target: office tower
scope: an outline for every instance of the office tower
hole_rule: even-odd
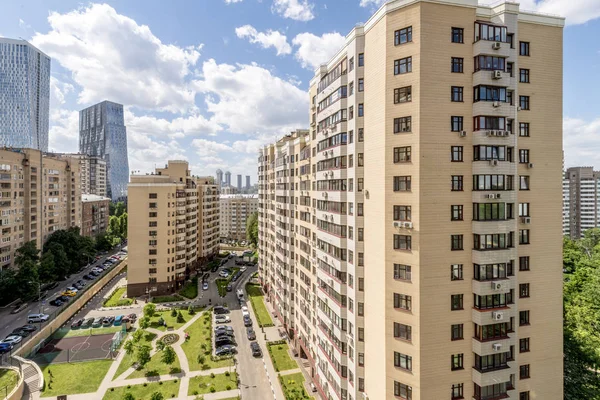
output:
[[[231,173],[230,171],[226,171],[225,174],[225,186],[227,187],[231,186]]]
[[[126,128],[124,124],[123,106],[109,101],[104,101],[80,111],[80,117],[79,126],[80,130],[79,145],[79,152],[87,155],[101,157],[106,161],[107,169],[107,196],[113,201],[125,200],[127,196],[127,185],[129,181],[129,167],[128,160]]]
[[[109,215],[109,208],[110,200],[109,198],[91,194],[82,194],[81,198],[82,206],[81,235],[85,236],[94,237],[105,232],[108,227]]]
[[[216,184],[220,186],[223,184],[223,171],[219,169],[217,169],[216,172]]]
[[[246,241],[246,221],[250,215],[258,211],[258,195],[254,194],[221,194],[219,199],[220,201],[220,235],[221,241],[235,240],[236,241]]]
[[[316,384],[323,398],[372,399],[454,399],[463,398],[562,399],[562,240],[560,227],[562,131],[562,18],[520,11],[517,3],[506,3],[491,7],[468,0],[442,2],[389,1],[363,25],[354,28],[334,58],[317,70],[309,89],[312,102],[310,139],[291,136],[263,149],[259,162],[261,278],[301,356],[312,364]],[[311,171],[303,170],[303,140],[310,149]]]
[[[250,176],[246,175],[246,181],[245,188],[247,189],[251,189],[251,185]]]
[[[0,147],[29,148],[48,151],[49,116],[50,73],[51,67],[51,59],[26,41],[4,38],[0,38]]]
[[[58,153],[53,155],[59,158],[66,158],[75,159],[79,161],[81,189],[81,194],[90,194],[105,197],[107,196],[107,180],[106,161],[98,156],[91,156],[84,154]]]
[[[34,240],[39,250],[50,234],[57,230],[81,225],[81,202],[79,165],[75,160],[63,159],[45,155],[34,149],[0,149],[0,260],[0,270],[14,266],[15,251],[25,243]]]
[[[239,174],[237,176],[237,187],[238,191],[241,191],[242,189],[242,176],[243,175]]]
[[[593,170],[593,167],[575,167],[568,168],[564,175],[563,182],[563,235],[569,236],[573,239],[577,239],[581,238],[586,230],[592,228],[600,227],[600,172]]]
[[[218,188],[213,177],[198,177],[192,176],[186,161],[170,160],[164,168],[157,168],[155,173],[147,175],[132,175],[128,190],[128,285],[127,290],[128,296],[159,295],[171,293],[180,288],[189,274],[208,258],[218,253],[218,238],[219,211]]]

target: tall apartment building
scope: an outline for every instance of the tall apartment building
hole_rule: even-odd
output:
[[[84,154],[79,154],[64,153],[60,154],[52,154],[58,157],[76,159],[79,163],[81,190],[81,194],[89,194],[103,197],[107,197],[107,176],[106,161],[98,156],[91,156]]]
[[[593,170],[593,167],[575,167],[568,168],[564,175],[563,182],[563,235],[569,236],[573,239],[577,239],[581,238],[586,230],[593,228],[600,227],[600,172]]]
[[[311,352],[316,384],[322,397],[330,399],[520,399],[562,399],[562,268],[560,227],[562,134],[562,18],[520,11],[516,2],[484,7],[471,0],[429,1],[398,0],[385,3],[365,24],[354,28],[346,37],[346,44],[311,80],[311,173],[305,177],[300,171],[302,140],[288,138],[264,149],[259,159],[261,278],[301,352]],[[304,307],[316,309],[314,333],[302,328]],[[310,221],[309,228],[301,227],[299,220]],[[308,180],[311,191],[299,189]],[[304,287],[312,289],[304,298]],[[309,252],[314,258],[303,262]]]
[[[34,240],[40,250],[50,234],[57,230],[81,225],[81,205],[78,163],[72,160],[52,157],[33,149],[0,149],[0,269],[14,267],[15,251],[25,243]]]
[[[225,175],[224,186],[228,187],[231,186],[231,173],[230,171],[226,171],[224,175]]]
[[[106,232],[109,224],[109,208],[110,198],[99,196],[92,194],[82,194],[81,198],[82,204],[81,235],[83,236],[94,237],[102,233]]]
[[[50,81],[51,59],[45,54],[24,40],[17,40],[5,38],[0,38],[0,147],[27,148],[37,149],[43,151],[48,151],[49,113]]]
[[[236,186],[238,191],[241,191],[242,189],[242,176],[243,175],[239,174],[237,176],[237,186]]]
[[[216,182],[220,187],[223,183],[223,172],[221,169],[217,169],[216,172]]]
[[[199,263],[212,256],[218,252],[218,226],[219,220],[218,205],[218,190],[213,178],[193,177],[186,161],[170,160],[164,168],[157,168],[154,174],[146,175],[132,175],[128,190],[128,296],[159,295],[171,293],[180,288],[192,270],[196,269]]]
[[[241,241],[246,240],[246,221],[250,215],[258,211],[258,195],[254,194],[221,194],[219,199],[220,201],[220,241],[232,240]]]
[[[245,178],[245,188],[247,189],[251,189],[251,183],[250,176],[246,175]]]
[[[108,101],[104,101],[80,111],[79,130],[80,128],[79,147],[80,153],[103,158],[106,162],[107,176],[107,195],[112,201],[123,200],[127,198],[127,187],[129,180],[129,171],[126,128],[124,124],[123,105]]]

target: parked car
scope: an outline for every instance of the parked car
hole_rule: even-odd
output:
[[[111,326],[113,323],[115,319],[115,317],[113,316],[108,316],[103,319],[102,324],[104,326]]]
[[[225,325],[219,325],[221,326],[216,326],[214,329],[216,335],[217,332],[224,331],[232,333],[234,332],[234,330],[231,326]]]
[[[209,285],[208,282],[203,282],[202,287],[203,290],[207,290],[209,289]]]
[[[0,354],[4,354],[10,352],[14,346],[10,343],[1,343],[0,341]]]
[[[34,325],[24,325],[19,328],[19,329],[27,331],[32,332],[36,331],[38,328]]]
[[[93,280],[94,278],[93,276],[86,274],[85,276],[84,274],[82,278],[86,280]]]
[[[16,328],[8,335],[11,336],[21,336],[23,339],[31,334],[31,332],[24,330],[23,330],[20,328]]]
[[[90,317],[85,320],[81,326],[82,328],[86,328],[91,327],[95,319]]]
[[[1,342],[0,343],[8,343],[13,345],[20,343],[22,340],[24,338],[18,335],[9,335]]]
[[[69,296],[61,295],[58,298],[60,299],[62,303],[65,303],[69,301],[70,299],[70,297]]]
[[[215,332],[215,340],[219,339],[217,338],[222,338],[227,337],[234,338],[234,334],[235,333],[224,330],[220,330],[222,331]]]
[[[216,272],[218,269],[219,267],[220,266],[216,265],[211,268],[211,272]]]
[[[49,304],[53,306],[57,306],[57,307],[62,305],[64,303],[59,299],[61,298],[57,298],[50,301]]]
[[[232,284],[228,284],[226,288],[226,290],[227,292],[231,292],[233,289]]]
[[[246,266],[242,266],[239,271],[241,272],[245,272],[247,269],[247,267]]]
[[[252,351],[252,355],[255,357],[262,357],[262,352],[260,346],[257,342],[254,341],[250,343],[250,347]]]
[[[222,306],[215,306],[213,309],[214,314],[218,315],[225,314],[229,314],[230,312],[230,310],[229,309]]]
[[[92,325],[93,328],[99,327],[101,326],[103,321],[103,317],[96,317],[93,322]]]
[[[244,298],[244,293],[242,289],[238,289],[236,293],[238,298],[238,299],[243,300]]]
[[[79,319],[75,321],[71,324],[71,329],[77,329],[81,327],[84,321],[84,319]]]
[[[77,293],[73,291],[69,290],[65,290],[65,291],[61,293],[61,295],[69,297],[73,297],[76,296]]]
[[[223,278],[225,278],[229,277],[230,274],[229,271],[225,270],[223,270],[219,272],[219,276]]]
[[[49,316],[50,315],[44,314],[32,314],[28,315],[28,324],[34,323],[37,322],[45,322],[48,320]]]
[[[73,285],[76,289],[80,290],[84,288],[83,287],[82,285],[78,283],[74,283]]]
[[[231,320],[229,316],[225,315],[218,315],[216,316],[215,317],[215,322],[218,324],[228,323],[232,321]]]
[[[11,314],[16,314],[24,310],[28,307],[28,305],[27,303],[23,303],[13,309],[12,311],[11,309]]]
[[[248,310],[247,306],[243,306],[241,307],[242,315],[244,316],[248,316],[250,315]]]
[[[203,281],[208,279],[210,276],[210,272],[209,274],[208,272],[204,274],[202,278]]]
[[[226,264],[228,260],[229,259],[224,258],[222,260],[221,258],[220,265],[222,266]]]
[[[76,287],[72,286],[66,288],[67,291],[71,291],[77,293],[78,293],[78,289]]]
[[[215,339],[215,347],[221,347],[227,345],[236,345],[235,339],[231,337],[221,337]]]
[[[127,317],[132,321],[135,321],[137,319],[137,315],[135,313],[131,313],[133,314],[129,314]]]
[[[243,318],[244,322],[244,326],[249,327],[253,325],[252,321],[249,315],[244,315]]]
[[[123,321],[124,315],[121,315],[117,316],[114,320],[114,325],[117,326],[121,325]]]
[[[252,327],[248,327],[247,330],[247,336],[248,340],[256,340],[256,335]]]
[[[226,345],[220,347],[216,349],[215,354],[217,356],[222,356],[232,354],[236,354],[237,352],[236,346],[232,345]]]

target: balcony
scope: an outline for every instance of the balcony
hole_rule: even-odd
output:
[[[488,86],[489,85],[496,86],[498,85],[510,87],[515,87],[516,83],[515,78],[510,76],[510,73],[502,71],[496,70],[485,70],[481,69],[473,74],[473,86],[484,85]]]
[[[487,40],[479,40],[473,44],[473,53],[475,56],[480,55],[489,55],[499,57],[509,57],[511,54],[511,50],[510,43],[504,42],[499,42]]]
[[[487,325],[496,323],[509,321],[511,317],[515,317],[515,311],[509,306],[493,309],[472,309],[472,322],[481,325]]]
[[[514,118],[516,115],[516,106],[509,104],[511,103],[500,101],[489,101],[482,100],[473,103],[473,115],[480,115],[498,117],[503,117]]]
[[[482,387],[498,384],[498,382],[506,382],[508,387],[513,387],[509,383],[511,379],[511,375],[515,375],[515,370],[509,367],[502,369],[493,371],[485,372],[481,372],[474,368],[472,370],[472,379],[474,383]],[[495,396],[490,398],[496,398]]]
[[[493,280],[480,281],[473,279],[472,282],[472,292],[478,295],[483,296],[505,293],[509,293],[511,289],[515,289],[516,284],[515,282],[516,278],[513,277],[513,279],[506,279],[508,278]]]

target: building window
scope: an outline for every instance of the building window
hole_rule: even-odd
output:
[[[530,314],[529,310],[524,310],[526,311],[520,311],[519,314],[519,325],[522,326],[530,325]]]
[[[407,265],[399,264],[394,264],[394,279],[401,280],[411,281],[411,266]]]
[[[411,161],[411,146],[406,146],[402,147],[395,147],[393,150],[394,163],[398,163],[407,162]]]
[[[357,312],[359,316],[364,316],[364,303],[360,302],[358,304]]]
[[[451,190],[454,191],[463,191],[463,176],[461,175],[452,175],[451,178]]]
[[[360,392],[364,392],[364,378],[360,378],[359,376],[358,381],[358,388]]]
[[[402,44],[407,43],[412,41],[412,27],[409,27],[398,30],[397,29],[394,33],[395,41],[394,41],[396,46]]]
[[[530,365],[528,364],[523,365],[519,366],[519,379],[526,379],[530,378]]]
[[[412,357],[408,355],[402,353],[396,352],[394,352],[394,366],[398,368],[404,369],[410,371],[412,371]]]
[[[411,102],[412,100],[412,86],[405,86],[407,87],[403,87],[394,89],[394,102],[395,104],[407,102]]]
[[[358,278],[358,290],[362,292],[363,290],[364,292],[364,278]]]
[[[519,55],[524,56],[530,56],[530,43],[521,41],[519,44],[520,44],[519,53]]]
[[[149,249],[149,255],[155,255],[157,254],[157,250],[155,249]]]
[[[407,235],[401,235],[395,234],[393,238],[393,245],[395,250],[411,250],[411,236]]]
[[[410,132],[411,130],[411,118],[409,115],[408,117],[404,117],[394,118],[394,133],[406,132]]]
[[[452,116],[451,119],[451,131],[455,132],[459,132],[463,130],[463,117],[461,116]]]
[[[522,190],[529,190],[530,188],[529,180],[529,176],[520,176],[519,183],[519,189]]]
[[[364,178],[357,178],[357,190],[358,192],[362,192],[364,187]]]
[[[463,87],[456,86],[452,86],[451,89],[451,101],[454,102],[463,102]]]
[[[520,229],[519,232],[519,244],[530,244],[530,233],[529,229]]]
[[[394,293],[394,308],[404,309],[405,310],[410,311],[412,307],[412,300],[411,296],[402,294]]]
[[[408,341],[411,341],[412,337],[412,327],[408,325],[403,324],[394,322],[394,337],[400,339]]]
[[[411,189],[411,176],[395,176],[393,181],[393,185],[394,191],[410,191]]]
[[[152,218],[158,217],[157,216],[157,212],[149,212],[149,217]]]
[[[157,221],[149,221],[149,227],[157,227]]]
[[[463,162],[463,146],[451,146],[451,161],[454,162]]]
[[[157,199],[157,193],[149,193],[149,199]]]
[[[462,280],[463,280],[463,264],[452,264],[451,267],[451,281]]]
[[[530,216],[530,210],[529,212],[530,207],[530,203],[519,203],[519,217],[526,217]]]
[[[451,340],[463,340],[464,338],[464,328],[463,324],[454,324],[452,325],[451,326]]]
[[[528,256],[523,256],[519,257],[519,270],[522,271],[529,271],[530,269],[530,257]]]
[[[451,310],[462,310],[463,308],[463,294],[459,294],[455,295],[451,295]]]
[[[412,400],[412,387],[402,383],[395,381],[394,382],[394,395],[398,397],[403,400]]]
[[[526,392],[520,392],[519,395],[519,400],[530,400],[530,392],[528,391],[524,391]]]
[[[149,268],[149,274],[157,273],[157,268]]]
[[[463,235],[461,234],[459,235],[451,235],[451,250],[463,250]]]
[[[465,354],[461,353],[459,354],[455,354],[451,356],[451,370],[459,370],[464,369],[464,355]]]
[[[358,131],[358,142],[363,142],[364,140],[364,128],[359,128]],[[350,143],[352,143],[351,141]]]
[[[362,153],[358,153],[357,156],[357,166],[360,167],[364,166],[364,154]]]
[[[363,67],[364,65],[364,53],[359,53],[358,56],[358,65],[359,67]]]
[[[519,297],[522,298],[526,298],[530,297],[530,288],[529,283],[521,283],[523,284],[519,284]]]
[[[350,82],[348,86],[348,96],[352,96],[354,93],[354,82]]]
[[[519,82],[524,83],[530,83],[530,70],[528,69],[520,69],[519,80]]]
[[[393,209],[393,217],[394,221],[411,221],[411,206],[403,205],[395,205]]]
[[[464,43],[464,29],[462,28],[452,27],[451,32],[452,32],[451,41],[454,43]]]
[[[529,163],[529,150],[527,149],[519,149],[519,163]]]
[[[364,241],[364,228],[358,228],[357,235],[358,239],[356,239],[360,242]]]
[[[463,73],[464,59],[465,58],[452,57],[451,60],[451,72],[454,73]]]
[[[358,81],[358,90],[359,92],[363,92],[364,90],[364,80],[363,78],[359,78]]]
[[[405,57],[407,58],[398,59],[394,61],[394,75],[403,74],[407,73],[412,72],[412,57]]]
[[[530,338],[521,338],[519,341],[519,352],[521,353],[530,351]]]
[[[451,221],[462,221],[463,219],[463,205],[451,205]]]
[[[519,96],[519,105],[522,110],[529,110],[530,108],[530,100],[529,96]]]
[[[528,137],[530,136],[529,131],[530,125],[529,123],[521,122],[519,124],[519,136],[524,137]]]
[[[358,104],[358,117],[363,117],[364,115],[364,104],[360,103],[362,104]]]
[[[354,57],[351,57],[349,60],[349,70],[350,72],[354,70]]]

